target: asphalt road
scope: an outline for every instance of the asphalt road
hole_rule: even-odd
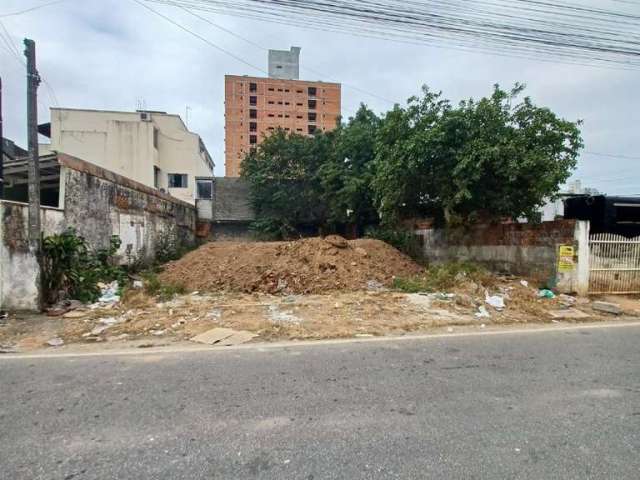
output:
[[[541,333],[439,338],[403,341],[203,352],[15,360],[0,357],[0,479],[376,479],[637,479],[640,475],[640,326]]]

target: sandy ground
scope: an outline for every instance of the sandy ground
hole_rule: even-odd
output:
[[[49,317],[42,315],[14,314],[0,324],[0,352],[30,351],[49,346],[46,342],[56,338],[62,339],[64,345],[85,344],[152,346],[188,341],[191,337],[216,327],[222,327],[253,332],[258,335],[252,342],[364,337],[408,334],[465,327],[474,328],[493,328],[497,326],[584,321],[588,322],[612,320],[619,317],[594,311],[589,300],[578,300],[572,305],[567,305],[567,299],[538,299],[536,289],[521,285],[517,280],[505,280],[489,294],[501,294],[505,299],[505,308],[500,312],[485,302],[485,291],[451,293],[411,294],[389,291],[334,292],[326,294],[281,296],[265,294],[203,294],[196,292],[178,296],[167,302],[161,302],[139,291],[130,294],[124,302],[111,308],[90,310],[75,310],[63,317]],[[640,299],[628,297],[606,297],[601,299],[615,302],[624,309],[623,318],[640,317]],[[549,311],[564,311],[575,308],[588,315],[580,320],[551,318]],[[479,306],[485,307],[490,317],[478,317]]]

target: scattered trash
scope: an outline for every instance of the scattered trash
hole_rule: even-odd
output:
[[[548,289],[541,289],[540,291],[539,289],[538,296],[540,298],[553,299],[557,296],[550,290]]]
[[[207,313],[206,317],[208,318],[212,318],[218,320],[222,317],[222,312],[220,309],[216,308]]]
[[[60,316],[72,310],[82,307],[83,305],[80,301],[74,300],[61,300],[47,309],[46,312],[47,316]]]
[[[120,300],[119,294],[118,296],[117,293],[119,286],[118,281],[114,281],[108,284],[100,283],[98,285],[99,289],[100,287],[101,295],[98,300],[98,303],[103,304],[110,304],[112,305],[118,303]]]
[[[528,281],[526,280],[521,280],[520,283],[523,287],[528,287],[529,285]]]
[[[140,289],[144,287],[143,281],[139,280],[134,280],[132,284],[133,288],[136,289]]]
[[[368,280],[366,284],[366,287],[368,291],[381,291],[386,290],[386,289],[382,283],[376,280]]]
[[[594,310],[612,314],[615,315],[619,315],[623,313],[622,308],[617,304],[609,302],[600,301],[596,301],[591,304],[591,306]]]
[[[289,312],[286,312],[279,309],[277,305],[269,305],[267,313],[270,320],[274,323],[299,324],[303,321],[298,317]]]
[[[87,334],[84,335],[87,336],[97,336],[101,334],[110,327],[106,325],[100,325],[95,327]]]
[[[46,342],[47,344],[48,345],[52,347],[59,347],[63,345],[64,345],[64,340],[59,337],[54,337]]]
[[[155,336],[161,336],[165,334],[166,333],[166,329],[161,329],[163,330],[151,330],[150,333]]]
[[[191,338],[191,341],[213,345],[227,346],[240,344],[249,341],[258,335],[247,331],[237,331],[227,328],[215,328]]]
[[[478,318],[490,318],[491,316],[489,312],[487,310],[485,306],[482,305],[478,307],[478,312],[475,313],[475,317]]]
[[[67,319],[83,318],[84,317],[89,313],[87,310],[81,310],[77,309],[79,310],[73,310],[66,313],[62,315],[62,318]]]
[[[445,301],[449,301],[454,299],[456,295],[452,293],[447,293],[437,292],[439,293],[430,294],[431,297],[437,300]]]
[[[485,328],[485,324],[484,323],[480,325],[480,328],[484,329]]]
[[[363,338],[374,337],[374,335],[373,334],[365,333],[359,333],[354,336],[358,338]]]
[[[107,317],[99,319],[99,323],[104,324],[102,325],[111,326],[121,322],[120,321],[113,317]]]
[[[577,300],[576,298],[566,294],[559,294],[558,298],[560,302],[563,306],[572,306],[576,304]]]
[[[1,345],[0,343],[0,354],[6,354],[17,353],[18,351],[15,347],[8,345]]]
[[[489,296],[489,294],[485,292],[485,302],[491,306],[498,311],[502,311],[505,308],[504,297],[499,295]]]
[[[577,309],[573,308],[567,308],[569,309],[557,310],[551,310],[547,312],[549,316],[554,319],[582,319],[589,318],[589,315]]]
[[[4,319],[8,318],[9,315],[8,312],[1,310],[0,311],[0,319]]]
[[[453,332],[453,328],[452,327],[448,327],[447,330],[447,332],[451,333]]]

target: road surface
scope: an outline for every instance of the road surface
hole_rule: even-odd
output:
[[[265,349],[247,349],[112,356],[10,359],[0,356],[0,477],[8,479],[339,479],[637,479],[640,471],[640,326],[603,328],[577,328],[572,330],[361,343],[345,343]]]

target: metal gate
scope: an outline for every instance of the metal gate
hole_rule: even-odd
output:
[[[589,278],[589,293],[596,294],[631,294],[640,293],[640,237],[630,239],[616,234],[602,233],[590,235],[589,243],[590,247],[589,256],[590,273]]]

